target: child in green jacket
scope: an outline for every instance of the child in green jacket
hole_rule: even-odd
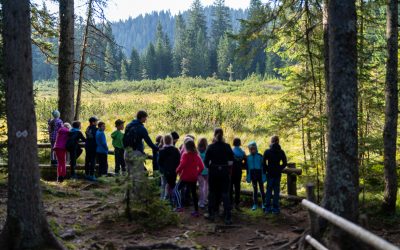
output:
[[[119,119],[115,122],[116,129],[111,135],[112,140],[112,144],[115,150],[115,174],[119,176],[120,170],[121,168],[122,170],[122,174],[125,175],[126,171],[125,163],[124,158],[124,150],[123,141],[124,133],[122,132],[124,129],[124,121],[123,121]]]

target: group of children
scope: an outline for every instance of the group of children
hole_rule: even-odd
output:
[[[186,135],[183,142],[179,149],[175,146],[179,138],[178,133],[174,132],[164,136],[158,136],[156,139],[158,150],[153,150],[153,171],[159,171],[161,175],[161,199],[169,200],[175,207],[175,211],[182,212],[185,204],[190,204],[190,199],[194,207],[193,216],[199,217],[199,208],[203,209],[208,205],[209,191],[209,170],[205,161],[207,150],[209,146],[206,138],[201,138],[196,145],[194,136]],[[240,195],[242,179],[242,171],[246,169],[246,181],[252,184],[253,190],[253,201],[252,210],[256,210],[259,205],[257,193],[261,192],[261,208],[266,212],[279,213],[279,203],[280,181],[281,174],[287,163],[286,155],[279,145],[279,138],[275,135],[271,140],[270,148],[262,156],[258,151],[257,142],[249,142],[248,147],[248,156],[241,147],[241,141],[238,137],[233,140],[233,148],[228,148],[233,157],[233,162],[229,162],[229,195],[231,205],[240,211]],[[56,133],[53,149],[57,159],[57,181],[62,182],[66,176],[66,164],[67,152],[70,152],[71,178],[76,178],[75,168],[77,159],[82,153],[80,143],[85,143],[86,156],[85,163],[85,178],[92,181],[96,180],[95,173],[96,161],[98,165],[98,176],[108,175],[108,148],[105,133],[106,125],[95,117],[91,117],[84,136],[81,131],[81,123],[76,121],[71,124],[61,123]],[[115,174],[119,175],[121,169],[123,176],[126,172],[124,156],[124,121],[118,119],[115,123],[116,129],[111,135],[113,146],[115,150]],[[51,139],[54,133],[52,124],[60,123],[59,111],[53,112],[54,119],[49,124]],[[267,182],[267,192],[264,191],[264,182]],[[273,205],[271,208],[271,200],[273,196]],[[196,194],[199,189],[199,196]]]
[[[161,188],[161,198],[170,200],[176,207],[175,211],[179,212],[183,211],[184,203],[188,204],[188,201],[184,202],[181,200],[191,198],[194,207],[193,216],[199,216],[199,208],[205,208],[208,204],[208,171],[204,163],[208,142],[206,138],[201,138],[198,142],[196,147],[193,136],[189,135],[185,137],[184,142],[179,149],[175,147],[177,139],[173,139],[171,134],[156,138],[160,149],[157,160],[159,169],[162,175]],[[279,213],[280,175],[287,162],[286,156],[279,146],[279,138],[275,135],[271,140],[271,146],[262,156],[258,151],[256,142],[250,142],[248,145],[249,154],[247,155],[241,147],[241,141],[238,137],[233,140],[233,150],[234,160],[230,168],[230,203],[234,206],[236,210],[240,211],[240,196],[243,170],[246,170],[246,179],[247,183],[251,183],[253,188],[253,201],[252,210],[256,210],[260,204],[258,200],[258,193],[261,192],[261,208],[266,212]],[[267,194],[265,193],[264,185],[268,179]],[[273,205],[271,208],[271,198],[274,198]],[[197,187],[199,192],[199,199],[197,195]]]
[[[49,121],[49,133],[52,146],[52,164],[57,165],[57,181],[61,182],[67,177],[66,169],[67,153],[69,153],[70,165],[71,169],[70,178],[75,179],[77,178],[76,172],[77,160],[83,152],[81,148],[81,143],[84,143],[86,153],[85,162],[85,179],[93,181],[96,181],[95,173],[96,161],[98,164],[97,176],[108,175],[108,155],[109,151],[105,134],[106,124],[100,121],[95,117],[89,118],[89,125],[85,132],[86,138],[81,131],[81,122],[75,121],[71,124],[61,122],[59,111],[52,111],[53,119]],[[124,121],[118,119],[115,123],[116,129],[111,135],[113,144],[115,151],[115,173],[119,174],[121,169],[124,175],[126,172],[124,157],[123,136]],[[57,123],[61,125],[57,126],[52,125]],[[53,153],[55,157],[53,159]]]

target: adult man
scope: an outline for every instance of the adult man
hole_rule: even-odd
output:
[[[148,130],[144,127],[144,123],[147,121],[148,115],[145,111],[139,111],[136,116],[136,119],[129,123],[126,128],[124,137],[123,141],[125,149],[125,160],[128,170],[128,174],[132,176],[133,182],[133,190],[134,194],[140,194],[140,184],[145,176],[145,169],[144,162],[146,158],[144,151],[144,146],[143,139],[148,146],[152,148],[153,152],[157,152],[158,148],[152,141],[148,134]]]
[[[279,144],[279,137],[274,135],[271,139],[270,149],[266,150],[263,157],[263,162],[266,169],[267,175],[267,184],[266,203],[265,212],[269,213],[280,214],[279,202],[280,188],[280,183],[282,171],[287,165],[287,158],[284,152]],[[273,197],[273,207],[271,210],[271,204],[272,192],[274,192]]]

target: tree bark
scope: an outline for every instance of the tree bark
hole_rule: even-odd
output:
[[[6,0],[2,2],[3,14],[4,63],[5,69],[6,103],[8,138],[8,186],[7,219],[0,237],[0,249],[43,249],[47,248],[56,249],[63,249],[50,230],[45,217],[40,187],[40,175],[37,166],[38,161],[37,150],[37,131],[34,104],[32,73],[30,0]]]
[[[62,120],[68,122],[72,122],[74,117],[74,0],[59,0],[60,26],[60,30],[58,70],[59,75],[58,88],[58,105]]]
[[[397,190],[396,151],[397,134],[398,112],[398,0],[387,0],[387,62],[385,90],[385,101],[386,105],[385,110],[385,120],[383,136],[384,144],[384,175],[385,181],[384,200],[382,205],[383,211],[391,214],[395,213],[396,207]]]
[[[328,8],[329,46],[329,56],[328,107],[328,124],[329,132],[326,177],[324,185],[324,196],[322,204],[327,209],[353,222],[357,221],[358,213],[358,195],[359,191],[358,168],[357,108],[357,49],[356,45],[357,41],[356,13],[355,0],[337,0],[335,1],[329,1]],[[330,249],[355,249],[353,240],[337,228],[327,224],[323,229],[323,239],[326,245]]]
[[[88,43],[90,21],[92,17],[93,5],[93,0],[89,0],[88,7],[86,24],[84,36],[82,46],[81,57],[79,69],[78,86],[77,96],[76,103],[75,115],[74,119],[79,121],[81,106],[81,99],[84,76],[84,71],[86,64],[86,58]]]

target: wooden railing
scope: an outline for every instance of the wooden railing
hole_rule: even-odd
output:
[[[337,227],[346,232],[353,237],[358,240],[375,249],[382,250],[399,250],[400,248],[390,243],[384,239],[353,223],[321,207],[314,203],[315,197],[313,189],[315,187],[311,184],[307,184],[307,199],[303,199],[301,203],[304,207],[308,209],[311,229],[311,235],[307,235],[305,239],[311,246],[318,250],[327,250],[327,248],[314,238],[319,232],[317,215],[323,218]]]

